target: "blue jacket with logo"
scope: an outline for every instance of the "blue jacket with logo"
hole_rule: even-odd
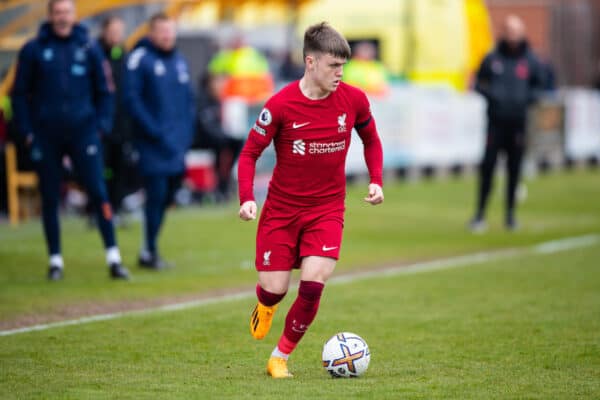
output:
[[[193,91],[190,80],[190,75],[186,60],[177,50],[166,52],[156,48],[149,40],[143,39],[128,57],[123,93],[123,100],[131,115],[134,125],[135,142],[140,154],[139,167],[142,175],[175,175],[183,172],[185,168],[185,154],[193,140],[195,114],[195,104]]]
[[[38,36],[26,43],[19,53],[16,76],[12,91],[12,97],[17,127],[21,134],[57,136],[107,133],[111,131],[114,104],[112,79],[103,55],[95,44],[89,39],[87,29],[80,25],[75,25],[70,36],[66,38],[60,38],[53,33],[50,24],[44,23],[40,28]]]

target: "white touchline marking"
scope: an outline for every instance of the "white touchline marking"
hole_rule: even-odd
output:
[[[344,284],[362,280],[389,276],[404,275],[454,268],[511,258],[529,254],[549,254],[591,246],[600,243],[600,234],[591,234],[582,236],[571,237],[545,242],[525,247],[481,252],[400,266],[395,266],[380,270],[351,273],[347,275],[335,277],[329,280],[327,284]],[[93,322],[112,320],[123,317],[162,312],[171,312],[220,303],[250,298],[255,296],[254,289],[233,294],[228,294],[202,299],[137,310],[88,316],[75,319],[36,325],[20,328],[0,331],[0,336],[7,336],[69,326],[86,324]],[[292,285],[292,289],[298,285]]]
[[[546,242],[538,245],[534,247],[534,252],[543,254],[554,253],[558,251],[578,248],[583,247],[591,246],[598,242],[600,235],[589,234],[591,235],[568,238]]]

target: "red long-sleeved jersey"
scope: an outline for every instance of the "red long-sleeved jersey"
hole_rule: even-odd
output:
[[[238,167],[239,190],[240,204],[254,199],[253,188],[256,161],[273,139],[276,153],[276,163],[269,187],[269,199],[292,205],[304,206],[332,202],[343,202],[346,194],[345,162],[351,138],[351,130],[355,127],[364,145],[364,154],[371,182],[382,185],[383,154],[382,147],[370,110],[370,106],[366,95],[357,88],[341,83],[336,90],[324,99],[312,100],[303,95],[299,86],[299,80],[289,84],[267,101],[256,122],[250,131],[248,139],[240,155]]]

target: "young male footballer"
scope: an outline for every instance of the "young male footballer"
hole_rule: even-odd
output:
[[[316,316],[324,285],[334,270],[341,246],[346,194],[345,162],[353,127],[357,131],[364,145],[364,154],[370,177],[366,202],[376,206],[384,201],[382,186],[382,148],[367,98],[363,92],[342,82],[343,67],[352,52],[345,38],[324,21],[310,27],[305,31],[303,52],[306,71],[301,79],[288,85],[267,101],[250,133],[239,160],[240,219],[247,221],[257,217],[257,206],[253,193],[253,184],[256,162],[264,149],[273,141],[277,157],[265,204],[258,224],[255,265],[258,272],[257,296],[258,302],[250,318],[250,332],[255,339],[263,339],[270,329],[274,312],[288,290],[292,269],[300,268],[300,282],[297,297],[287,314],[283,332],[267,363],[267,372],[274,378],[292,378],[287,366],[287,360]]]

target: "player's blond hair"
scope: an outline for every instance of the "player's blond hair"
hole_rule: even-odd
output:
[[[317,53],[330,54],[336,57],[349,59],[351,54],[351,49],[346,39],[326,22],[321,22],[307,28],[304,35],[303,57],[305,57],[310,53]]]

